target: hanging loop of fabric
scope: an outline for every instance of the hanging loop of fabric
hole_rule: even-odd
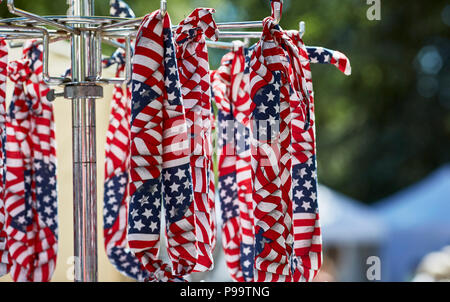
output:
[[[292,275],[290,267],[290,258],[293,240],[291,232],[292,225],[291,204],[291,157],[290,153],[291,135],[290,92],[291,86],[289,72],[289,63],[285,50],[274,41],[270,32],[270,23],[274,19],[269,17],[264,20],[263,35],[253,51],[250,66],[251,96],[253,103],[251,146],[252,150],[252,170],[255,229],[255,255],[254,259],[255,275],[255,281],[272,281],[287,282],[292,281]]]
[[[191,154],[190,158],[194,192],[196,235],[199,240],[197,244],[198,252],[196,271],[206,271],[213,268],[213,262],[211,244],[213,219],[208,199],[209,191],[209,171],[212,164],[211,158],[212,154],[211,129],[211,98],[208,56],[205,37],[216,40],[219,32],[213,17],[214,9],[206,8],[197,8],[186,18],[180,22],[176,34],[178,67],[180,71],[180,80],[184,106],[186,110],[186,120],[188,124],[188,132],[190,136],[190,148]]]
[[[127,205],[129,197],[128,185],[130,166],[130,151],[129,147],[130,143],[130,108],[131,92],[128,86],[124,89],[122,85],[115,85],[111,105],[110,121],[107,134],[105,150],[105,162],[104,207],[104,244],[107,255],[111,263],[115,266],[118,271],[127,276],[137,280],[142,281],[148,278],[148,273],[142,266],[138,259],[126,246]],[[116,64],[116,77],[120,77],[124,71],[125,67],[124,51],[118,48],[109,59],[103,61],[104,67]]]
[[[6,169],[6,152],[5,148],[6,140],[6,120],[7,116],[6,111],[6,83],[8,75],[8,47],[4,38],[0,38],[0,145],[0,218],[0,277],[9,273],[12,260],[7,248],[6,220],[5,205],[5,191]]]
[[[283,4],[283,0],[270,0],[271,2],[271,16],[274,20],[274,21],[277,25],[281,20],[282,16]]]
[[[160,11],[155,11],[144,18],[138,31],[133,62],[132,88],[131,135],[130,206],[128,220],[128,241],[130,248],[150,274],[149,281],[184,281],[184,277],[194,270],[197,257],[193,193],[185,114],[182,101],[170,20],[168,13],[163,16]],[[165,210],[166,234],[169,256],[172,266],[162,262],[159,258],[161,218],[161,212],[163,201]]]
[[[286,51],[289,64],[284,64],[285,71],[288,76],[292,77],[293,89],[301,102],[301,107],[296,109],[301,109],[305,121],[304,130],[307,131],[311,125],[311,115],[310,111],[311,101],[311,97],[307,88],[307,84],[298,50],[294,42],[270,16],[264,20],[264,32],[267,36],[267,38],[272,39]]]

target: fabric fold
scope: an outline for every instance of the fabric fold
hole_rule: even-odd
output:
[[[194,214],[196,230],[198,256],[195,270],[201,272],[211,270],[214,266],[211,245],[212,233],[211,225],[212,217],[211,208],[208,201],[210,177],[209,172],[212,164],[211,119],[211,100],[208,56],[205,38],[216,40],[218,36],[218,30],[213,18],[214,9],[199,8],[194,11],[180,23],[176,32],[177,49],[176,53],[180,76],[181,89],[188,125],[188,131],[190,146],[190,159],[193,182],[195,210]]]
[[[182,102],[177,65],[169,15],[156,11],[145,17],[138,31],[133,60],[131,118],[131,142],[130,199],[128,222],[128,241],[130,248],[150,274],[149,281],[185,281],[185,276],[193,272],[197,258],[197,244],[195,224],[192,179],[190,169],[189,146],[184,108]],[[172,265],[163,262],[159,257],[161,211],[163,203],[165,208],[166,236],[169,256]]]

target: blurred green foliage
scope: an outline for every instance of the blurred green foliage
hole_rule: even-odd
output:
[[[426,1],[393,1],[381,0],[381,21],[369,21],[365,15],[369,7],[364,0],[317,0],[303,1],[285,0],[281,26],[286,29],[297,29],[300,19],[306,22],[305,44],[309,45],[322,46],[343,52],[351,59],[353,74],[348,78],[332,66],[312,65],[316,102],[318,145],[318,165],[320,182],[357,199],[370,203],[386,196],[422,178],[431,171],[450,160],[450,3],[444,0]],[[270,14],[269,0],[168,0],[168,8],[173,23],[177,23],[196,7],[216,7],[216,21],[260,20]],[[65,14],[67,6],[64,0],[51,1],[45,0],[16,0],[16,6],[40,14],[48,15]],[[158,8],[160,1],[128,0],[129,4],[139,17]],[[96,15],[108,15],[108,0],[96,0]],[[212,68],[217,67],[224,52],[211,48],[210,54]],[[9,17],[4,2],[0,9],[1,17]]]

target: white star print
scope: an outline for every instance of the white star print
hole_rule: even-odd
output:
[[[110,214],[107,218],[106,216],[106,220],[107,224],[113,224],[111,223],[115,220],[114,219]]]
[[[175,203],[178,204],[182,204],[184,199],[184,196],[182,195],[180,195],[176,197],[177,202]]]
[[[271,90],[267,96],[268,97],[268,101],[273,101],[275,96],[274,93],[273,95]]]
[[[173,67],[169,67],[170,73],[170,74],[174,74],[175,75],[177,70],[176,67],[172,66]]]
[[[243,249],[243,253],[246,255],[250,254],[251,251],[250,248],[247,247]]]
[[[166,170],[164,174],[164,180],[168,181],[169,179],[170,181],[170,173]]]
[[[133,219],[137,216],[139,215],[137,210],[136,209],[133,209],[132,213],[131,211],[131,215]]]
[[[171,217],[173,217],[177,215],[177,209],[174,207],[173,206],[169,212]]]
[[[310,207],[311,209],[310,202],[303,202],[302,206],[305,210],[306,212]]]
[[[142,198],[137,202],[141,203],[141,207],[145,206],[143,205],[149,202],[148,201],[149,197],[147,196],[142,196]]]
[[[300,190],[299,190],[295,193],[295,197],[299,199],[302,199],[300,198],[304,197],[303,192]]]
[[[24,224],[25,222],[25,217],[23,216],[19,216],[17,220],[19,223],[20,224]]]
[[[306,168],[302,168],[299,172],[300,177],[303,178],[306,174],[307,176]]]
[[[265,113],[268,107],[262,103],[258,106],[258,111],[262,113]]]
[[[45,207],[45,208],[44,212],[48,214],[49,215],[54,211],[50,208],[52,207]]]
[[[311,181],[305,181],[304,187],[308,189],[306,190],[310,190],[310,189],[312,186]]]
[[[155,200],[154,204],[156,208],[157,206],[157,209],[160,205],[160,199],[159,198],[155,199]]]
[[[54,223],[52,219],[51,218],[47,218],[46,220],[46,224],[49,226],[52,226]]]
[[[185,172],[184,170],[180,169],[179,168],[176,174],[175,174],[180,180],[185,177],[186,177]]]
[[[175,183],[174,183],[170,186],[169,187],[171,188],[172,192],[177,192],[180,185],[179,185]]]
[[[227,185],[231,185],[233,182],[233,180],[231,176],[229,176],[224,180],[224,184]]]
[[[183,185],[184,185],[185,188],[189,188],[190,184],[189,180],[186,180]]]
[[[146,217],[147,219],[151,216],[153,216],[152,211],[151,209],[146,209],[142,215]]]
[[[313,192],[310,194],[310,198],[314,201],[316,201],[317,197],[316,198],[316,194],[317,193]]]
[[[149,227],[153,232],[156,228],[157,230],[157,223],[155,222],[151,222],[150,226]]]
[[[315,51],[318,55],[321,55],[324,51],[325,50],[321,47],[317,47]]]
[[[144,225],[141,220],[139,220],[134,223],[134,228],[138,230],[139,231],[141,231],[142,227],[144,227]]]

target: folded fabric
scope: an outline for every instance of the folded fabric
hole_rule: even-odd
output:
[[[193,271],[197,260],[197,244],[195,223],[192,181],[190,167],[189,145],[184,107],[182,101],[170,19],[167,13],[163,16],[160,11],[155,11],[144,18],[138,31],[133,61],[131,119],[131,145],[130,196],[128,223],[128,241],[130,248],[150,274],[149,281],[185,281],[185,277]],[[161,206],[164,201],[168,252],[172,267],[158,258],[159,254]]]
[[[293,237],[291,233],[292,223],[291,176],[291,133],[290,94],[293,84],[290,76],[288,55],[281,45],[277,44],[272,35],[272,29],[277,26],[272,16],[263,20],[263,33],[253,52],[250,67],[250,94],[252,101],[251,107],[253,110],[251,127],[252,169],[254,209],[255,241],[255,281],[276,281],[283,282],[292,281],[292,274],[290,264],[290,259],[292,251]]]
[[[211,209],[208,202],[209,188],[209,171],[212,163],[211,158],[211,101],[208,56],[205,37],[216,40],[218,36],[218,30],[213,18],[214,9],[199,8],[194,11],[180,23],[176,31],[177,57],[183,101],[186,112],[191,155],[190,159],[193,182],[195,210],[194,214],[196,231],[198,257],[196,262],[195,271],[204,272],[213,268],[213,261],[211,245],[212,232],[211,225]]]
[[[243,282],[244,278],[240,260],[240,246],[241,236],[239,214],[239,207],[238,192],[236,176],[235,134],[234,121],[230,106],[229,93],[228,95],[231,79],[231,64],[233,57],[233,53],[228,53],[222,58],[221,65],[218,70],[212,73],[212,88],[214,92],[214,96],[218,110],[218,127],[219,131],[218,138],[218,190],[222,216],[222,243],[226,264],[231,277],[234,281]]]
[[[5,164],[6,160],[5,156],[6,152],[5,150],[6,136],[6,86],[7,76],[8,54],[8,49],[7,44],[4,38],[0,38],[0,277],[8,273],[11,265],[11,260],[6,246],[7,237],[5,227],[5,211],[4,206],[6,169]]]
[[[12,259],[11,275],[14,281],[49,281],[55,269],[57,250],[57,207],[55,139],[52,104],[46,98],[49,87],[43,82],[42,67],[42,45],[36,46],[33,41],[28,41],[24,47],[24,59],[10,63],[9,70],[11,80],[15,82],[14,92],[7,123],[6,161],[7,173],[5,187],[6,232],[8,237],[7,246]]]
[[[122,85],[114,85],[113,98],[111,104],[111,111],[106,139],[105,154],[105,173],[104,194],[103,217],[104,242],[106,253],[110,261],[119,272],[131,278],[141,281],[148,277],[148,272],[144,269],[136,256],[127,247],[126,235],[128,204],[128,186],[130,163],[130,119],[131,111],[130,107],[131,99],[131,91],[127,88],[123,89]],[[117,63],[116,77],[120,77],[124,70],[125,64],[123,52],[119,50],[115,52],[108,62],[109,64]]]

